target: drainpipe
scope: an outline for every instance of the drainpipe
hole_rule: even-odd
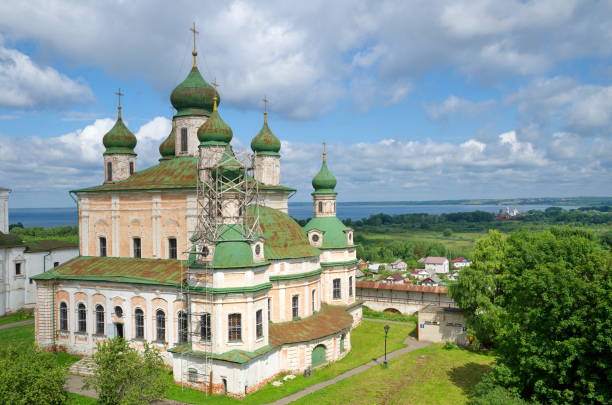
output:
[[[46,272],[46,258],[51,255],[52,252],[50,251],[45,255],[43,257],[43,273]]]

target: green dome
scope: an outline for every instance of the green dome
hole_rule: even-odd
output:
[[[137,143],[137,139],[133,133],[126,127],[122,120],[120,110],[118,118],[112,129],[103,136],[103,143],[106,149],[103,155],[118,154],[123,154],[136,155],[134,149]]]
[[[172,93],[170,99],[173,106],[177,111],[177,116],[194,115],[203,115],[208,116],[213,110],[213,100],[216,94],[218,104],[220,102],[220,98],[216,90],[211,85],[206,82],[200,73],[196,65],[194,65],[186,79],[175,88]]]
[[[328,168],[326,164],[326,158],[324,153],[323,159],[322,166],[319,172],[315,176],[312,181],[312,185],[315,190],[314,194],[335,194],[334,189],[337,182],[334,176]]]
[[[339,218],[335,217],[319,217],[311,218],[308,223],[304,227],[304,231],[308,232],[311,230],[317,230],[323,232],[322,249],[331,248],[341,248],[352,247],[348,243],[346,232],[352,230],[341,222]]]
[[[254,137],[251,143],[251,149],[258,155],[263,155],[278,156],[281,148],[281,143],[279,139],[273,134],[268,125],[267,120],[267,113],[264,112],[264,122],[263,126],[258,135]]]
[[[173,123],[171,132],[167,138],[161,143],[159,147],[159,151],[162,157],[161,160],[165,160],[173,158],[175,155],[176,133],[174,123]]]
[[[197,136],[201,143],[207,145],[222,145],[229,144],[233,136],[233,131],[223,120],[219,115],[218,110],[215,109],[205,123],[198,129]]]

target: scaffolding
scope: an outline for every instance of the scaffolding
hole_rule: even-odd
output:
[[[186,276],[188,285],[185,291],[189,337],[187,338],[192,346],[195,340],[204,356],[199,356],[203,361],[201,372],[191,368],[182,371],[183,376],[189,383],[203,383],[208,394],[213,393],[213,363],[212,359],[214,334],[213,327],[214,323],[213,266],[214,249],[218,242],[235,240],[251,242],[260,237],[258,211],[259,194],[258,183],[254,178],[253,156],[247,153],[234,153],[230,146],[225,147],[200,148],[198,163],[197,206],[197,220],[195,232],[190,240],[194,244],[190,253],[195,258],[193,265],[188,267]],[[226,232],[231,227],[232,233]]]

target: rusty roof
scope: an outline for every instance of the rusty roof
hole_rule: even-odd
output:
[[[319,312],[314,315],[302,320],[275,324],[271,323],[269,326],[269,342],[271,345],[278,346],[285,344],[309,341],[325,337],[336,333],[351,327],[353,320],[352,316],[346,312],[349,307],[322,304]]]
[[[395,284],[378,282],[368,281],[356,281],[356,288],[362,288],[386,290],[410,291],[417,292],[422,292],[442,294],[447,294],[448,290],[447,287],[441,286],[427,286],[415,285],[406,283],[402,284]]]
[[[198,158],[190,156],[185,156],[181,157],[174,157],[166,160],[162,160],[159,164],[135,173],[128,178],[122,181],[72,191],[76,192],[128,191],[147,190],[176,189],[191,189],[195,190],[197,186],[197,166]],[[270,186],[258,182],[258,189],[266,191],[281,191],[288,192],[295,191],[294,189],[280,185],[276,186]]]
[[[36,280],[48,280],[59,279],[112,282],[174,286],[179,286],[183,281],[181,260],[173,260],[130,258],[103,257],[79,256],[62,264],[50,271],[31,277]]]

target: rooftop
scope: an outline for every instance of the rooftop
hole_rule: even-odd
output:
[[[423,261],[426,264],[443,264],[449,260],[445,257],[425,257]]]
[[[38,240],[40,241],[28,242],[26,244],[26,248],[25,252],[28,253],[44,252],[59,249],[77,248],[80,246],[77,244],[63,241],[55,240]]]

